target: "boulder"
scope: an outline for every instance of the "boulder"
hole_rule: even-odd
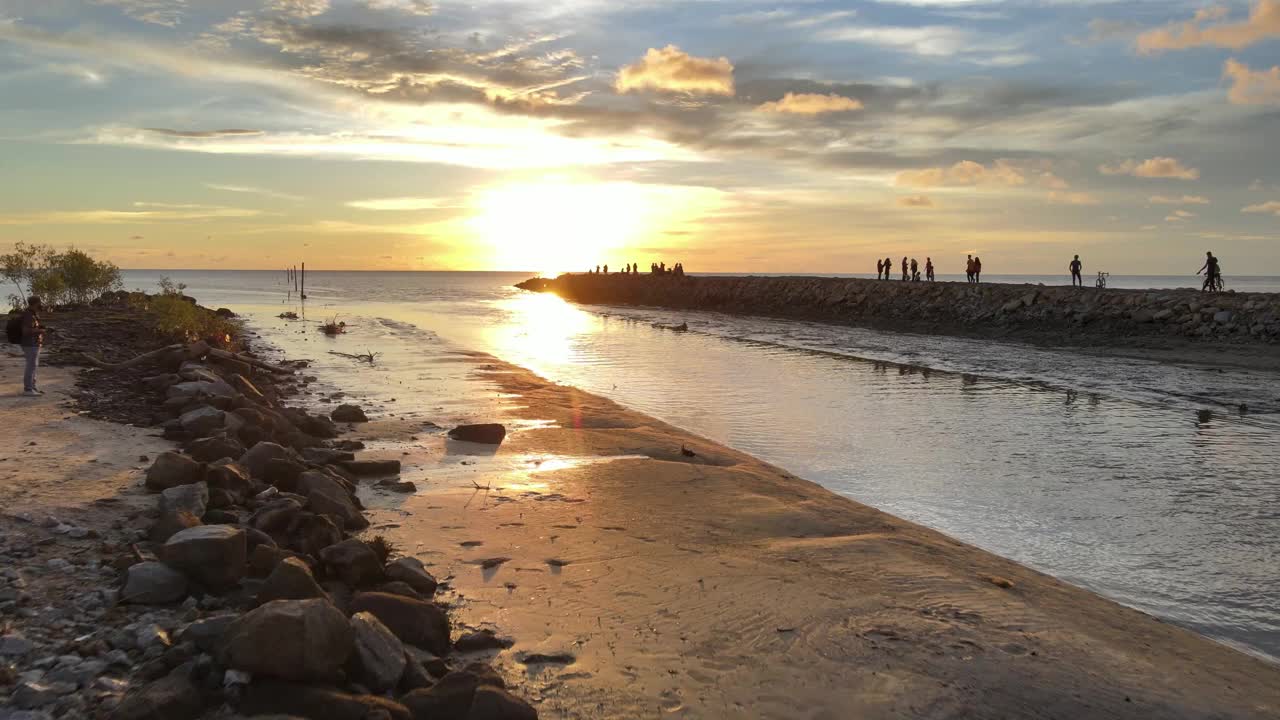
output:
[[[345,487],[333,476],[317,471],[307,471],[298,477],[297,492],[308,499],[307,509],[318,514],[330,516],[341,523],[346,529],[357,530],[365,528],[369,524]]]
[[[269,460],[277,458],[289,458],[290,452],[280,445],[270,442],[259,442],[244,453],[238,462],[249,470],[251,477],[260,478],[265,477],[266,465]]]
[[[418,689],[425,689],[434,685],[434,680],[423,664],[415,658],[411,651],[405,650],[405,666],[398,687],[401,693],[406,693]]]
[[[163,543],[177,533],[190,528],[201,526],[203,522],[201,518],[187,512],[161,513],[149,533],[149,539],[156,543]]]
[[[300,600],[327,597],[313,576],[309,566],[301,560],[293,557],[282,558],[271,572],[258,591],[256,599],[260,605],[277,600]]]
[[[235,462],[210,465],[207,469],[205,478],[209,488],[222,490],[243,501],[249,497],[253,488],[253,484],[247,468]],[[233,457],[239,457],[239,452]]]
[[[353,659],[358,682],[373,692],[380,693],[397,687],[404,672],[406,661],[406,651],[401,642],[378,618],[367,612],[356,612],[350,620],[354,636],[354,652]]]
[[[287,458],[274,458],[267,461],[262,478],[267,482],[283,490],[291,490],[296,488],[297,481],[301,474],[307,470],[306,466]]]
[[[217,590],[231,587],[244,577],[247,559],[246,537],[243,530],[228,525],[208,525],[183,530],[170,537],[161,548],[161,559],[168,565],[182,572],[189,578],[208,588]]]
[[[351,461],[355,460],[355,454],[350,451],[328,448],[308,448],[300,452],[303,460],[309,463],[320,465]]]
[[[351,538],[329,546],[320,551],[319,558],[330,576],[335,577],[353,588],[363,587],[380,582],[383,578],[382,562],[376,552],[361,540]]]
[[[165,396],[170,399],[180,398],[217,397],[230,398],[235,395],[235,390],[229,385],[222,381],[213,382],[205,380],[197,380],[178,383],[169,387]]]
[[[401,461],[393,459],[388,460],[345,461],[340,464],[343,469],[357,476],[398,475],[401,471]]]
[[[430,597],[435,593],[439,583],[425,568],[422,562],[416,558],[410,557],[400,557],[388,563],[385,568],[384,573],[389,580],[404,582],[417,592],[426,597]]]
[[[327,516],[304,512],[299,515],[292,524],[285,544],[290,548],[302,554],[318,557],[322,549],[342,541],[342,530]]]
[[[281,533],[287,531],[292,525],[294,521],[302,512],[302,504],[291,498],[279,498],[270,501],[258,508],[250,517],[249,525],[256,529],[269,534]]]
[[[120,602],[143,604],[165,604],[179,601],[187,595],[188,583],[184,575],[162,563],[154,561],[146,561],[130,566],[126,572],[125,584],[120,594]]]
[[[392,720],[415,720],[405,705],[374,695],[354,695],[330,689],[275,681],[255,681],[247,688],[239,710],[242,715],[251,717],[271,714],[311,720],[369,720],[380,717]]]
[[[330,417],[334,422],[359,423],[368,422],[368,418],[362,408],[353,404],[341,404],[331,412]]]
[[[506,429],[502,424],[494,423],[487,423],[483,424],[477,424],[461,425],[449,431],[448,436],[455,440],[487,444],[499,444],[505,439]]]
[[[502,688],[491,685],[480,685],[475,690],[467,720],[537,720],[538,716],[537,710],[533,706]]]
[[[368,612],[373,614],[403,642],[428,650],[438,655],[446,655],[450,645],[450,632],[448,619],[444,612],[434,604],[392,594],[376,592],[357,593],[350,606],[352,612]]]
[[[1140,308],[1133,311],[1130,316],[1133,321],[1141,324],[1151,323],[1155,321],[1155,313],[1145,308]]]
[[[377,485],[390,491],[404,494],[417,492],[417,485],[411,481],[382,480]]]
[[[196,437],[206,436],[224,427],[224,412],[206,405],[184,413],[178,418],[181,426],[184,430]]]
[[[512,639],[499,636],[490,629],[483,629],[478,631],[463,634],[455,641],[454,646],[459,652],[472,652],[496,649],[509,648],[514,644]]]
[[[270,575],[282,561],[288,558],[295,558],[303,562],[310,569],[311,565],[308,558],[301,554],[287,549],[265,544],[259,544],[249,554],[249,574],[258,577],[265,577]]]
[[[385,593],[407,597],[420,600],[424,599],[423,595],[419,593],[406,583],[399,581],[393,581],[377,585],[374,590]]]
[[[215,652],[220,645],[223,636],[228,628],[239,618],[239,614],[225,614],[208,617],[194,621],[182,628],[178,635],[178,639],[184,643],[189,641],[194,643],[201,650],[205,652]]]
[[[169,488],[201,481],[203,477],[203,466],[186,456],[173,452],[164,452],[159,454],[154,462],[146,472],[145,483],[148,490],[159,492]]]
[[[159,510],[161,516],[179,512],[186,512],[198,518],[204,515],[209,503],[209,488],[206,482],[201,482],[178,486],[161,491]]]
[[[250,381],[241,374],[235,373],[229,376],[227,381],[234,389],[247,398],[254,401],[262,401],[266,396]]]
[[[211,462],[225,458],[235,459],[244,454],[244,447],[238,440],[221,433],[192,441],[186,446],[187,451],[194,459],[204,462]]]
[[[1232,321],[1234,314],[1231,310],[1222,310],[1214,313],[1213,318],[1214,322],[1220,324],[1226,324]]]
[[[110,715],[111,720],[193,720],[202,714],[204,707],[202,695],[187,673],[180,669],[163,678],[127,693]]]
[[[504,683],[491,669],[484,665],[474,664],[464,669],[447,673],[432,687],[409,692],[401,700],[416,718],[430,718],[442,720],[469,720],[478,690],[483,687],[503,691]],[[497,705],[496,699],[489,699],[481,709],[487,709]]]
[[[278,600],[264,604],[237,619],[225,630],[219,655],[226,666],[264,677],[302,681],[330,681],[339,677],[340,671],[353,650],[353,632],[345,616],[326,599],[306,599],[302,600]]]

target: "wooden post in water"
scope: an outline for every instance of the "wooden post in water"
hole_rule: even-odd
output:
[[[300,299],[305,301],[306,297],[305,290],[305,261],[301,264],[300,287]]]

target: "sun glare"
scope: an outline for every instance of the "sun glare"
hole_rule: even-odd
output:
[[[485,190],[475,198],[476,214],[467,222],[472,235],[491,250],[490,266],[495,269],[532,270],[546,275],[610,264],[619,268],[627,262],[644,260],[630,251],[645,239],[686,220],[706,206],[705,195],[711,190],[619,182],[597,183],[557,180],[501,185]]]

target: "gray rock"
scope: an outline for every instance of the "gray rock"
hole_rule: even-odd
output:
[[[449,621],[444,612],[434,604],[391,594],[375,592],[367,592],[356,595],[350,606],[351,613],[368,612],[374,615],[403,642],[428,650],[438,655],[446,655],[450,645]]]
[[[537,720],[538,714],[535,708],[525,701],[516,697],[502,688],[490,685],[481,685],[476,688],[467,720]]]
[[[331,576],[336,577],[353,588],[363,587],[380,582],[383,578],[383,567],[378,555],[365,542],[352,538],[327,547],[320,551],[320,559]]]
[[[156,459],[152,465],[146,472],[145,484],[148,489],[157,492],[173,487],[198,482],[203,479],[203,467],[192,458],[173,452],[162,452]]]
[[[1234,313],[1228,310],[1222,310],[1215,313],[1213,317],[1214,322],[1221,324],[1226,324],[1232,321],[1234,317]]]
[[[56,703],[63,694],[60,689],[51,684],[41,682],[23,681],[18,684],[11,697],[13,704],[22,709],[33,709],[42,708]]]
[[[33,643],[18,632],[9,632],[0,637],[0,657],[22,657],[32,650],[34,647]]]
[[[122,602],[142,604],[165,604],[179,601],[186,596],[188,588],[187,579],[183,574],[162,563],[154,561],[148,561],[131,565],[126,572],[126,578],[121,597]]]
[[[300,681],[322,681],[335,679],[353,650],[353,632],[345,616],[326,599],[278,600],[263,605],[247,613],[232,623],[223,636],[221,659],[227,666],[261,676]]]
[[[209,499],[209,487],[205,481],[168,488],[160,493],[159,510],[162,515],[180,512],[187,512],[198,518],[203,516],[208,507]]]
[[[279,459],[288,458],[291,453],[279,444],[264,441],[256,444],[246,452],[239,460],[240,464],[248,469],[252,477],[259,478],[264,477],[267,462],[272,459]]]
[[[359,682],[373,692],[380,693],[395,688],[403,675],[406,661],[406,652],[400,640],[380,621],[369,612],[357,612],[350,618],[354,637],[354,658]]]
[[[169,387],[165,396],[170,399],[181,398],[193,399],[202,396],[232,398],[235,394],[235,390],[228,384],[220,380],[215,382],[203,380],[178,383]]]
[[[315,579],[306,563],[294,557],[286,557],[277,564],[258,591],[257,602],[263,604],[277,600],[298,600],[328,597]]]
[[[506,436],[506,430],[503,425],[496,423],[485,423],[481,424],[461,425],[449,431],[448,436],[455,440],[487,444],[500,444]]]
[[[333,518],[348,530],[362,529],[368,526],[368,522],[364,517],[345,487],[330,475],[317,471],[307,471],[298,478],[297,492],[308,499],[308,509],[315,513]]]
[[[359,423],[368,422],[368,418],[363,410],[359,406],[352,404],[342,404],[333,410],[330,416],[333,421],[338,422]]]
[[[239,616],[232,614],[223,614],[209,617],[194,621],[180,630],[177,637],[183,642],[193,642],[201,650],[205,652],[214,652],[225,632]]]
[[[373,695],[355,695],[324,688],[271,681],[252,683],[246,690],[240,712],[251,717],[273,714],[295,718],[306,718],[310,720],[371,720],[375,718],[385,718],[389,720],[410,720],[414,717],[404,705]]]
[[[339,466],[353,475],[362,476],[399,475],[401,471],[401,461],[393,459],[394,460],[371,460],[342,462]]]
[[[196,437],[202,437],[210,434],[222,428],[225,423],[225,412],[209,406],[203,406],[185,413],[178,418],[180,426],[187,432]]]
[[[244,531],[227,525],[210,525],[191,528],[177,533],[162,546],[161,558],[166,564],[184,573],[189,578],[211,589],[224,589],[236,584],[245,576],[247,558],[247,545]]]
[[[166,649],[173,643],[168,632],[155,623],[139,626],[134,632],[134,645],[136,649],[145,651],[153,648]]]
[[[204,708],[201,693],[186,674],[180,670],[128,693],[112,713],[111,720],[193,720],[200,716]]]
[[[388,579],[406,583],[417,592],[427,597],[431,597],[436,591],[438,584],[437,580],[426,570],[422,562],[415,557],[398,557],[385,566],[385,574]]]
[[[244,454],[245,450],[242,444],[236,439],[221,433],[202,438],[193,441],[188,444],[186,449],[194,459],[204,462],[211,462],[226,458],[231,459],[237,458]]]
[[[206,472],[205,479],[210,489],[216,489],[228,492],[238,500],[243,500],[249,496],[253,486],[248,469],[237,462],[210,465]]]

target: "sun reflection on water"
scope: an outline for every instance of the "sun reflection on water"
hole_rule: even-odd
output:
[[[487,333],[499,357],[518,358],[521,364],[529,364],[537,372],[542,365],[570,363],[578,358],[578,339],[594,329],[598,321],[555,295],[547,293],[526,293],[504,302],[504,308],[512,314],[511,322],[490,328]]]

